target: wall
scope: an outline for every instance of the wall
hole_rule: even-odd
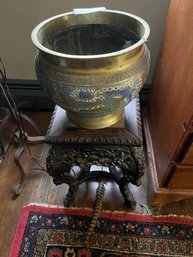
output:
[[[106,0],[97,0],[99,1],[85,0],[80,1],[72,0],[27,0],[19,0],[15,1],[9,0],[1,0],[0,13],[0,54],[6,67],[7,73],[7,77],[10,79],[36,79],[33,64],[34,55],[36,50],[31,41],[31,32],[36,25],[43,20],[51,16],[70,11],[74,8],[84,8],[89,7],[104,6],[109,9],[114,9],[129,12],[138,15],[147,21],[151,28],[151,33],[147,43],[151,53],[151,68],[148,80],[147,82],[151,82],[153,71],[158,53],[166,18],[169,0],[120,0],[116,1]]]

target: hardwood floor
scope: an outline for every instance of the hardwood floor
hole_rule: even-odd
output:
[[[63,205],[63,200],[68,190],[68,186],[64,184],[59,186],[55,186],[52,181],[52,179],[44,170],[40,170],[38,163],[43,167],[45,167],[46,157],[48,153],[49,147],[44,144],[30,145],[31,152],[34,157],[33,159],[29,154],[25,153],[22,156],[21,161],[26,174],[24,191],[17,198],[12,192],[12,188],[19,178],[19,173],[13,159],[14,154],[17,146],[14,142],[11,146],[5,159],[0,166],[0,250],[0,257],[7,257],[14,232],[18,217],[22,207],[30,203],[41,203],[51,205]],[[125,204],[122,196],[120,193],[117,185],[111,181],[108,181],[105,186],[106,191],[103,201],[103,209],[110,210],[131,211]],[[80,191],[73,206],[87,208],[85,207],[93,208],[98,182],[89,182],[81,184]],[[192,199],[168,205],[161,208],[160,213],[162,214],[177,213],[175,214],[193,215]],[[147,180],[147,174],[145,174],[142,180],[142,184],[139,188],[129,184],[129,186],[137,203],[135,211],[141,211],[140,204],[147,204],[147,200],[146,196],[147,188],[146,184]],[[51,113],[46,111],[42,112],[33,112],[27,113],[37,122],[44,132],[46,131],[49,123]],[[26,130],[29,135],[36,135],[29,126],[26,126]]]

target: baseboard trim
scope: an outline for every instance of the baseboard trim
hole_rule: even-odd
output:
[[[19,80],[7,79],[7,84],[9,88],[22,108],[31,109],[53,109],[55,105],[54,104],[50,99],[43,89],[39,82],[36,80]],[[7,102],[2,94],[0,94],[0,107],[5,107],[7,106]]]

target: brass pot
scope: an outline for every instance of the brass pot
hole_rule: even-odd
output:
[[[136,97],[144,83],[148,73],[150,60],[149,52],[145,43],[149,35],[150,30],[148,24],[142,19],[132,14],[118,11],[105,9],[104,11],[100,11],[84,13],[70,12],[52,17],[42,22],[33,29],[32,36],[32,41],[38,49],[35,59],[35,68],[38,79],[54,103],[66,110],[69,120],[80,127],[95,129],[107,127],[117,122],[123,115],[124,107]]]

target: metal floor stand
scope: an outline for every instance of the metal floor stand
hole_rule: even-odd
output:
[[[0,120],[0,148],[2,157],[5,158],[6,151],[3,142],[3,130],[5,125],[9,118],[13,119],[16,125],[16,131],[13,136],[13,140],[14,139],[18,146],[16,151],[14,155],[14,161],[19,171],[19,180],[12,188],[12,190],[15,195],[19,195],[22,191],[24,187],[25,177],[25,172],[23,168],[21,163],[20,158],[23,152],[26,151],[30,154],[29,143],[37,143],[44,142],[45,138],[42,134],[38,126],[30,117],[25,114],[21,112],[17,101],[7,85],[6,73],[5,68],[0,57],[0,65],[1,63],[0,72],[0,83],[0,89],[7,103],[8,107],[6,108],[0,108],[5,111],[4,118]],[[23,126],[24,121],[30,124],[37,132],[39,136],[32,137],[27,135]]]

